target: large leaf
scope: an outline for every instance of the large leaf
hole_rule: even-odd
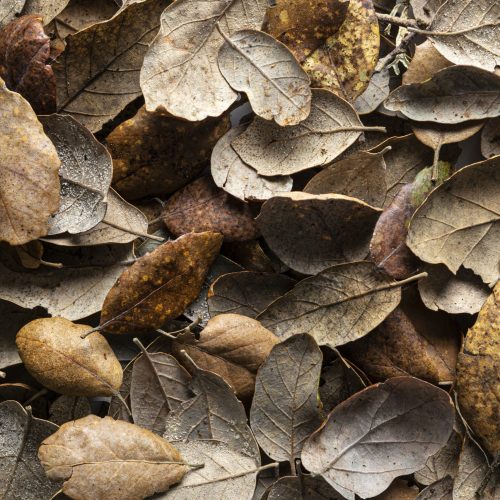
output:
[[[358,393],[336,407],[321,428],[313,434],[305,444],[302,454],[303,465],[311,472],[322,475],[334,488],[339,486],[364,498],[382,493],[396,477],[414,472],[422,467],[428,458],[445,445],[452,430],[454,419],[453,403],[446,392],[427,383],[411,377],[390,378],[386,383],[372,386]]]
[[[217,54],[224,41],[222,31],[227,37],[244,28],[259,29],[263,23],[266,3],[261,0],[253,2],[246,0],[226,0],[206,2],[199,0],[181,0],[170,5],[161,15],[161,31],[147,52],[141,72],[141,87],[144,94],[148,111],[163,108],[171,114],[193,121],[198,121],[210,116],[218,116],[228,108],[237,98],[237,93],[231,88],[222,75],[217,64]]]

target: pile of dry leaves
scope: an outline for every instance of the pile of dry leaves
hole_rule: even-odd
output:
[[[0,0],[0,449],[0,499],[136,500],[153,495],[166,500],[334,500],[376,497],[380,500],[491,500],[500,498],[499,462],[500,366],[500,122],[500,2],[494,0],[275,0],[135,0]]]

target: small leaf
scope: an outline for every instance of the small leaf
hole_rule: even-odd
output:
[[[70,0],[26,0],[26,2],[23,11],[23,15],[30,14],[36,14],[40,16],[43,20],[44,25],[47,25],[50,21],[64,10]]]
[[[402,83],[406,85],[424,82],[434,76],[434,74],[443,69],[452,65],[452,63],[446,59],[437,51],[429,40],[426,40],[425,42],[415,47],[415,53],[407,69],[402,77]],[[439,0],[430,0],[434,2]]]
[[[449,475],[428,486],[419,493],[415,499],[416,500],[453,500],[452,492],[453,488],[453,480]]]
[[[300,477],[296,476],[287,476],[279,478],[267,491],[267,495],[266,500],[280,500],[284,499],[289,500],[342,500],[345,498],[338,493],[320,476],[314,476],[303,474]]]
[[[390,69],[386,67],[380,71],[376,71],[369,80],[369,83],[365,90],[358,96],[354,102],[354,109],[361,115],[365,115],[375,111],[382,102],[387,98],[390,93],[390,78],[391,76]]]
[[[58,425],[61,425],[67,422],[81,418],[91,414],[91,408],[89,400],[87,397],[61,395],[50,405],[49,412],[51,421]]]

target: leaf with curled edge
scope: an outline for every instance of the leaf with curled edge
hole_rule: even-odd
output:
[[[222,75],[217,64],[217,54],[224,41],[223,35],[218,30],[229,36],[242,29],[260,29],[264,20],[266,2],[259,0],[255,1],[243,0],[225,0],[214,2],[207,2],[200,0],[183,0],[172,3],[161,15],[161,30],[146,54],[140,77],[147,110],[152,111],[161,108],[176,116],[192,121],[199,121],[209,116],[219,116],[236,100],[237,94],[229,85]]]
[[[17,401],[4,401],[0,405],[0,497],[7,499],[21,498],[25,500],[38,500],[42,497],[49,498],[57,492],[59,485],[48,480],[45,475],[36,453],[41,442],[57,430],[58,426],[51,422],[33,417],[31,413],[26,411]]]
[[[356,394],[335,408],[321,428],[308,439],[302,451],[302,464],[312,473],[319,474],[335,488],[354,493],[364,498],[382,493],[396,477],[412,473],[421,468],[429,457],[445,445],[453,428],[454,418],[454,406],[448,394],[435,386],[412,377],[396,377],[384,383],[371,386]]]
[[[148,45],[153,39],[159,26],[158,17],[167,4],[167,0],[147,0],[144,2],[131,5],[109,20],[98,23],[68,37],[66,48],[53,66],[57,84],[57,112],[61,114],[70,114],[93,132],[100,130],[103,124],[112,119],[130,102],[141,95],[139,80],[139,73]]]

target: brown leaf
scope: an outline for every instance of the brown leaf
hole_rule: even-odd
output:
[[[435,73],[443,69],[452,65],[453,64],[446,59],[435,49],[430,40],[426,40],[425,42],[415,47],[415,53],[407,69],[402,77],[402,83],[406,85],[410,84],[421,83],[433,77]]]
[[[321,477],[302,474],[300,477],[296,476],[284,476],[279,479],[267,490],[265,500],[279,500],[283,499],[290,500],[342,500],[345,498],[338,493]]]
[[[21,245],[46,235],[48,231],[48,219],[59,208],[59,183],[58,172],[60,161],[55,148],[44,133],[41,125],[31,107],[19,94],[9,91],[0,78],[0,195],[3,201],[0,210],[0,239],[14,245]]]
[[[29,102],[37,114],[46,114],[55,112],[56,104],[56,82],[52,67],[48,64],[51,54],[50,39],[44,32],[40,15],[29,15],[13,20],[10,24],[0,31],[0,76],[5,82],[7,88],[20,94]]]
[[[181,351],[185,350],[200,368],[214,372],[224,379],[234,390],[237,396],[243,400],[248,400],[254,394],[255,376],[260,365],[265,361],[274,345],[278,343],[278,339],[255,319],[237,314],[219,314],[208,321],[197,341],[191,333],[186,333],[179,335],[172,345],[172,353],[192,372],[192,366],[186,360]]]
[[[198,295],[209,267],[218,254],[223,237],[217,233],[205,232],[187,234],[175,240],[164,243],[150,253],[139,259],[124,271],[105,299],[102,309],[100,324],[104,330],[114,333],[139,332],[159,328],[169,319],[177,318]]]
[[[335,408],[321,428],[308,439],[302,452],[302,460],[305,467],[315,474],[320,474],[335,488],[341,488],[365,498],[377,495],[384,491],[396,477],[414,472],[422,467],[428,458],[445,445],[452,430],[454,417],[453,405],[449,396],[445,391],[412,377],[398,377],[370,387],[358,393]]]
[[[83,339],[80,336],[90,330],[90,326],[77,324],[60,317],[33,320],[18,331],[16,338],[16,343],[21,358],[27,369],[37,381],[53,391],[68,395],[83,396],[111,395],[119,389],[123,376],[121,366],[113,351],[104,337],[96,332]]]
[[[258,237],[258,231],[249,206],[243,202],[230,197],[225,191],[217,188],[210,177],[201,177],[177,192],[166,203],[162,214],[163,220],[166,226],[171,233],[177,236],[192,232],[211,231],[221,233],[227,241],[245,241],[254,239]]]
[[[64,424],[59,430],[42,442],[38,454],[47,475],[51,480],[64,481],[62,491],[70,497],[85,500],[133,500],[150,496],[157,492],[165,491],[171,486],[181,480],[188,470],[181,455],[169,442],[147,430],[123,421],[116,421],[109,417],[101,419],[93,414],[84,418]]]
[[[81,418],[91,414],[91,407],[88,398],[77,396],[61,395],[50,405],[49,412],[51,421],[58,425],[61,425],[67,422]]]
[[[251,271],[269,273],[275,272],[281,269],[281,264],[275,259],[271,259],[264,251],[258,240],[252,240],[254,241],[224,243],[224,251],[226,255],[246,269]]]
[[[487,121],[483,129],[481,136],[481,152],[485,158],[490,158],[496,155],[500,155],[500,117],[496,117]]]

